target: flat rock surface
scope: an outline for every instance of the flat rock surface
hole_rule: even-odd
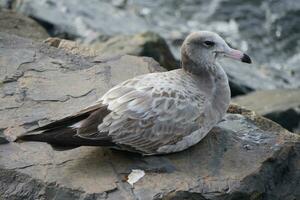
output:
[[[264,116],[280,124],[284,127],[291,131],[295,132],[300,133],[300,89],[276,89],[278,90],[260,91],[254,92],[244,96],[237,97],[232,100],[233,102],[243,106],[256,112],[259,114]]]
[[[97,147],[82,147],[67,151],[55,151],[47,144],[31,142],[23,143],[12,143],[0,145],[0,195],[2,199],[76,199],[81,200],[110,199],[142,200],[155,199],[211,199],[215,200],[226,199],[268,199],[272,200],[300,198],[300,141],[298,136],[287,131],[271,121],[256,115],[252,112],[233,105],[224,120],[209,133],[207,137],[198,144],[183,152],[162,156],[141,157],[139,155]],[[24,132],[29,128],[60,118],[67,114],[75,112],[93,102],[112,86],[123,80],[139,74],[162,70],[152,59],[140,58],[132,56],[123,56],[115,58],[85,57],[71,54],[59,49],[18,37],[0,34],[1,100],[0,116],[6,116],[0,120],[0,128],[5,136],[11,139]],[[132,169],[145,170],[145,175],[132,186],[126,182],[128,175]]]

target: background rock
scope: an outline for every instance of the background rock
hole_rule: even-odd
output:
[[[296,0],[288,0],[284,2],[273,0],[268,1],[262,0],[258,0],[254,2],[250,0],[243,1],[235,0],[223,0],[208,2],[204,0],[197,1],[193,0],[183,1],[174,0],[166,1],[157,1],[153,2],[135,0],[127,1],[122,1],[119,4],[114,1],[105,0],[99,1],[93,0],[88,3],[83,2],[79,0],[70,1],[64,0],[59,1],[55,0],[42,1],[36,0],[22,0],[17,3],[16,9],[28,15],[51,24],[72,34],[85,38],[94,33],[98,33],[110,35],[123,34],[133,34],[149,30],[159,33],[174,47],[174,52],[179,52],[177,47],[185,36],[191,31],[196,30],[207,29],[216,31],[222,34],[233,46],[238,47],[244,50],[248,49],[249,53],[261,64],[278,65],[284,64],[286,60],[299,51],[297,43],[299,39],[299,30],[297,26],[299,19],[300,2]]]
[[[75,42],[67,40],[61,39],[49,39],[45,42],[53,46],[60,48],[69,49],[73,52],[79,53],[83,54],[87,52],[91,55],[97,55],[108,56],[117,55],[126,55],[124,54],[139,56],[145,56],[153,58],[168,70],[175,69],[179,67],[179,63],[175,59],[170,51],[168,46],[164,39],[157,34],[152,32],[146,32],[144,33],[128,36],[114,36],[110,38],[105,41],[99,40],[94,41],[89,44],[82,44],[79,42]]]
[[[45,39],[49,36],[44,28],[35,21],[29,18],[24,15],[17,13],[13,11],[2,9],[0,7],[0,32],[17,35],[20,36],[37,40],[41,41]]]
[[[176,58],[180,59],[179,48],[186,35],[192,31],[205,29],[218,32],[234,47],[248,52],[254,62],[250,69],[242,69],[243,65],[232,61],[224,61],[225,70],[229,75],[233,96],[243,94],[257,90],[265,90],[283,88],[300,88],[299,66],[295,60],[300,51],[298,41],[300,32],[296,25],[300,18],[298,14],[300,9],[299,1],[293,0],[288,0],[284,3],[274,0],[268,1],[262,0],[254,1],[221,0],[208,2],[203,0],[197,1],[193,0],[183,1],[174,0],[166,1],[141,1],[133,0],[129,1],[123,0],[117,1],[99,0],[93,0],[87,3],[79,0],[70,1],[64,0],[49,0],[45,1],[35,0],[19,0],[13,8],[36,19],[45,26],[52,36],[58,35],[63,37],[91,42],[100,41],[104,38],[115,36],[111,40],[101,44],[99,48],[109,52],[116,51],[121,54],[125,53],[150,56],[159,61],[161,65],[171,70],[177,64],[168,52],[163,56],[159,56],[163,52],[151,47],[151,51],[141,51],[137,37],[125,36],[136,34],[147,31],[151,31],[159,34],[166,40]],[[131,46],[134,42],[133,49]]]
[[[16,9],[25,14],[33,17],[39,20],[48,27],[51,34],[57,34],[66,33],[73,36],[78,37],[92,39],[98,37],[99,33],[109,35],[115,35],[121,33],[132,34],[148,30],[144,20],[137,16],[134,10],[123,10],[113,5],[109,2],[104,1],[92,0],[88,2],[78,0],[70,1],[63,0],[63,1],[50,0],[44,1],[34,0],[24,1],[22,0],[17,2]]]
[[[287,129],[291,131],[300,133],[300,89],[294,89],[292,90],[279,90],[261,91],[250,93],[250,94],[232,99],[233,102],[255,111],[259,114],[264,116],[278,123]]]
[[[122,54],[120,55],[126,54],[140,56],[145,56],[154,58],[158,62],[164,67],[169,70],[178,68],[180,64],[174,57],[165,41],[161,36],[156,33],[152,32],[146,32],[144,33],[137,34],[130,36],[126,36],[124,35],[112,37],[104,42],[99,41],[99,42],[95,41],[90,44],[92,48],[96,49],[99,54],[106,54],[110,55],[117,54]]]
[[[300,172],[300,140],[298,136],[287,131],[271,121],[256,115],[252,112],[235,106],[231,106],[225,120],[212,130],[208,136],[198,144],[183,152],[162,156],[141,157],[135,154],[115,151],[98,147],[83,147],[63,152],[54,150],[47,144],[30,142],[24,143],[12,143],[0,145],[0,195],[2,199],[78,199],[82,200],[111,199],[145,200],[152,199],[208,199],[212,200],[229,199],[263,199],[272,200],[300,198],[299,186]],[[1,87],[2,93],[0,115],[7,117],[0,120],[0,127],[5,135],[12,138],[32,127],[60,118],[65,115],[77,111],[94,101],[115,84],[136,75],[163,69],[151,59],[131,56],[122,56],[106,59],[99,57],[85,57],[66,52],[62,50],[7,34],[0,34],[0,49],[3,53],[0,58],[1,80]],[[126,181],[126,177],[132,169],[145,169],[146,175],[131,187]]]
[[[239,95],[243,95],[253,91],[258,91],[279,89],[288,88],[300,88],[300,83],[298,77],[291,77],[287,72],[272,68],[264,66],[257,68],[256,63],[250,65],[235,61],[230,60],[225,58],[226,59],[220,60],[221,64],[228,76],[229,81],[231,90],[231,94],[233,97]]]

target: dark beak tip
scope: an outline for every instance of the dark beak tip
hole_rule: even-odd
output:
[[[250,64],[252,63],[251,59],[247,54],[243,54],[243,56],[241,60],[243,62]]]

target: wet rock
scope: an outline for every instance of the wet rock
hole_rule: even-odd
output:
[[[71,51],[75,53],[79,53],[83,54],[88,52],[88,54],[93,55],[111,56],[112,55],[124,55],[126,54],[131,55],[152,57],[153,58],[168,70],[178,68],[179,64],[174,57],[170,51],[168,46],[164,39],[157,34],[152,32],[147,32],[143,33],[130,36],[124,36],[126,35],[112,37],[105,41],[97,40],[89,44],[80,44],[79,42],[75,42],[67,40],[55,38],[51,38],[46,41],[46,43],[59,48],[69,49]]]
[[[228,76],[232,96],[242,95],[253,91],[264,90],[271,90],[279,88],[299,88],[300,84],[299,79],[290,75],[290,73],[273,68],[265,66],[257,67],[257,63],[250,64],[245,64],[227,59],[224,59],[219,61],[226,72]]]
[[[253,112],[232,105],[225,119],[209,133],[207,137],[198,144],[183,152],[160,156],[143,157],[136,154],[128,153],[97,147],[82,147],[67,151],[54,151],[48,144],[31,142],[23,143],[12,143],[0,145],[0,195],[2,199],[83,199],[87,200],[106,199],[146,200],[151,199],[207,199],[211,200],[232,199],[268,199],[272,200],[300,198],[298,181],[300,177],[300,140],[298,135],[290,133],[275,123],[257,115]],[[13,137],[24,132],[29,128],[60,118],[65,115],[77,111],[94,101],[112,86],[135,75],[157,70],[162,70],[153,60],[131,56],[122,56],[106,59],[99,57],[75,55],[71,53],[26,39],[8,35],[0,34],[0,49],[5,55],[0,59],[2,88],[0,116],[7,116],[0,119],[0,126],[6,136]],[[145,170],[145,175],[132,186],[126,182],[127,176],[134,169]],[[3,105],[2,101],[11,103]]]
[[[57,33],[61,32],[65,32],[71,35],[84,38],[97,38],[99,33],[110,35],[115,35],[120,33],[133,34],[139,32],[146,31],[147,27],[144,20],[137,15],[134,10],[126,11],[114,6],[113,2],[109,2],[94,0],[88,2],[77,0],[71,2],[69,1],[62,1],[50,0],[46,1],[34,0],[19,1],[16,7],[17,10],[27,15],[32,16],[39,20],[48,24],[48,25],[52,25],[53,31]],[[125,21],[131,23],[125,23]]]
[[[300,133],[300,89],[289,89],[291,90],[285,89],[287,90],[280,90],[262,91],[254,92],[244,96],[233,98],[233,102],[255,111],[259,114],[264,116],[278,123],[287,129],[291,131]]]
[[[44,28],[35,21],[31,19],[24,15],[17,13],[13,11],[2,9],[0,7],[0,32],[17,35],[19,36],[41,41],[45,39],[49,36]]]

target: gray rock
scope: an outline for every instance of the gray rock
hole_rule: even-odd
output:
[[[230,59],[224,59],[219,61],[226,72],[228,76],[230,86],[233,97],[239,95],[246,94],[253,91],[266,90],[271,90],[283,88],[299,88],[300,84],[299,79],[290,75],[288,72],[269,67],[256,67],[257,63],[250,64],[251,65],[229,60]]]
[[[152,57],[164,67],[169,70],[178,68],[179,62],[175,59],[173,55],[170,51],[168,46],[164,39],[157,34],[152,32],[146,32],[141,34],[131,35],[126,35],[114,36],[105,41],[99,40],[94,41],[89,44],[83,44],[79,42],[73,42],[73,41],[56,38],[50,38],[45,42],[53,46],[60,48],[68,49],[76,53],[82,54],[87,53],[93,55],[100,55],[104,56],[109,55],[109,56],[116,55],[124,55],[126,54],[131,55]]]
[[[0,8],[4,8],[8,9],[12,8],[13,0],[0,0]]]
[[[65,31],[79,36],[86,37],[96,32],[109,35],[122,34],[133,34],[148,30],[159,33],[175,46],[180,45],[177,41],[182,40],[187,33],[193,30],[208,29],[222,33],[232,45],[244,49],[248,49],[260,63],[265,63],[282,61],[299,51],[297,45],[293,45],[299,40],[299,17],[300,3],[296,0],[286,0],[284,3],[280,1],[268,1],[258,0],[254,2],[250,0],[220,0],[217,2],[201,0],[190,0],[187,2],[175,0],[154,2],[134,0],[128,1],[117,1],[103,0],[101,1],[93,0],[88,3],[78,0],[71,1],[63,0],[50,0],[46,1],[32,0],[23,0],[18,3],[16,9],[24,13],[51,24]]]
[[[164,39],[158,34],[153,32],[146,32],[129,36],[127,35],[121,35],[113,37],[104,42],[99,41],[99,42],[95,41],[91,44],[92,48],[96,49],[99,54],[106,54],[110,55],[117,54],[121,55],[126,54],[140,56],[144,56],[151,57],[157,61],[162,66],[169,70],[175,69],[179,67],[179,62],[175,59],[168,46]]]
[[[78,0],[70,1],[62,0],[64,1],[49,0],[45,1],[35,0],[19,1],[16,7],[16,9],[27,15],[33,16],[42,21],[55,26],[55,31],[62,32],[66,32],[72,35],[79,36],[85,38],[97,38],[98,33],[110,35],[114,35],[120,33],[133,34],[139,32],[148,30],[144,20],[137,15],[134,10],[126,11],[114,6],[108,2],[95,0],[92,0],[88,2]],[[125,21],[131,23],[124,23]]]
[[[0,7],[0,32],[17,35],[23,37],[29,38],[41,41],[45,39],[49,36],[44,28],[35,21],[31,19],[26,16],[19,13],[17,13],[13,11],[2,9]]]
[[[254,111],[261,115],[262,115],[278,123],[290,131],[300,133],[300,89],[286,89],[284,90],[278,90],[262,91],[254,92],[244,96],[234,98],[232,101],[236,103]]]
[[[23,143],[12,143],[0,145],[0,199],[71,199],[85,200],[108,199],[146,200],[151,199],[206,199],[213,200],[230,199],[261,199],[272,200],[300,198],[299,186],[300,170],[299,160],[300,150],[300,139],[298,135],[292,134],[271,121],[256,115],[252,112],[232,105],[225,119],[209,133],[207,137],[198,144],[183,152],[161,156],[144,157],[134,154],[97,147],[82,147],[67,151],[54,151],[48,144],[31,142]],[[0,58],[1,80],[1,103],[0,116],[7,116],[0,119],[0,127],[5,135],[11,138],[24,132],[29,128],[60,118],[65,115],[77,111],[94,101],[112,86],[135,75],[152,71],[163,70],[152,59],[129,56],[122,56],[111,58],[102,58],[98,56],[85,57],[29,40],[5,34],[0,34],[0,49],[2,53]],[[126,182],[128,175],[132,169],[138,169],[145,170],[146,175],[132,186]]]

